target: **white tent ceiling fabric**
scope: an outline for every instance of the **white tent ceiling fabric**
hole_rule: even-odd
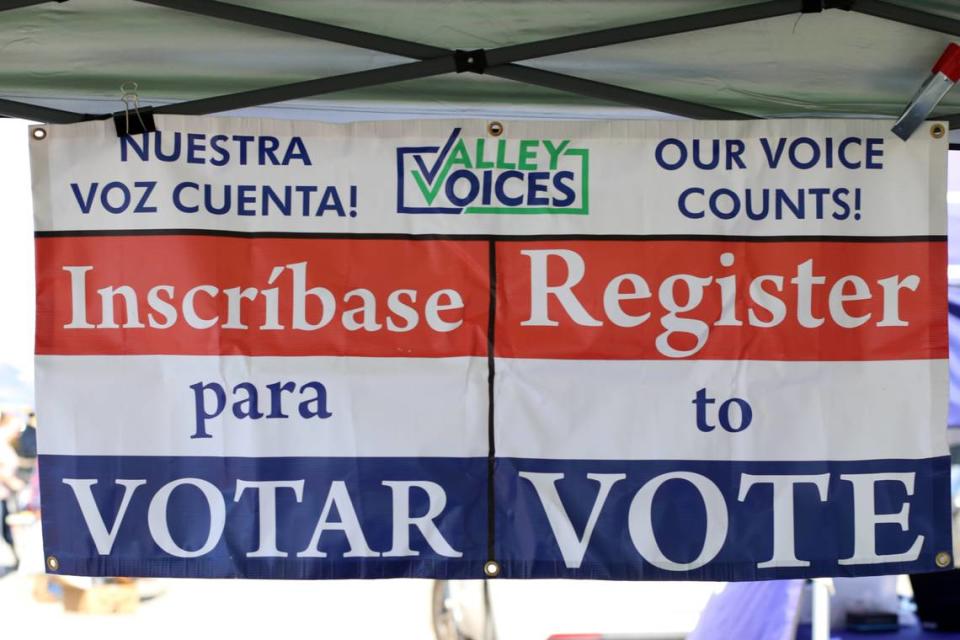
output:
[[[407,63],[411,59],[127,0],[67,0],[0,12],[0,98],[88,113],[106,113],[122,110],[120,85],[136,81],[141,105],[160,105]],[[912,95],[952,36],[855,12],[833,9],[820,13],[796,14],[526,60],[520,64],[761,117],[896,117]],[[550,0],[449,2],[444,0],[265,1],[231,0],[235,4],[452,49],[487,49],[755,3],[721,0]],[[462,73],[398,82],[246,110],[247,114],[332,120],[396,117],[486,116],[499,113],[511,117],[663,117],[658,113],[485,75]],[[899,1],[895,3],[960,20],[960,0]],[[935,115],[960,114],[960,90],[946,97]]]

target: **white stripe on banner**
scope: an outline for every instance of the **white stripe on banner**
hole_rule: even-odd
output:
[[[506,122],[502,146],[487,134],[485,120],[458,120],[338,124],[157,115],[158,133],[118,140],[112,123],[94,122],[47,128],[48,136],[31,147],[33,176],[57,178],[34,183],[34,205],[37,231],[145,229],[205,229],[235,231],[450,234],[674,234],[900,236],[945,234],[945,175],[939,168],[947,149],[946,140],[905,144],[890,132],[888,121],[767,120],[715,122],[661,121],[565,122]],[[504,171],[518,166],[520,139],[545,140],[564,150],[556,168],[569,172],[570,215],[417,215],[423,211],[398,212],[398,205],[421,202],[413,176],[415,152],[424,154],[430,168],[441,149],[460,142],[473,161]],[[327,185],[337,186],[343,210],[317,212]],[[527,184],[518,178],[502,185],[507,197],[527,193]],[[530,148],[545,168],[551,156],[542,142]],[[130,211],[119,215],[118,203],[128,202]],[[271,202],[283,198],[286,215]],[[228,202],[235,203],[228,213],[218,209]],[[441,188],[434,205],[447,197]],[[556,191],[544,182],[543,194]]]
[[[380,358],[196,356],[39,356],[38,375],[45,387],[70,391],[53,397],[42,396],[40,410],[44,423],[42,453],[79,455],[372,456],[434,456],[467,457],[486,455],[486,365],[483,358]],[[943,451],[945,408],[936,403],[923,415],[909,399],[946,384],[944,361],[836,362],[699,361],[693,362],[496,359],[497,453],[506,457],[566,459],[837,460],[934,457]],[[733,397],[747,402],[752,417],[744,429],[742,403],[723,404]],[[702,388],[703,424],[698,425],[697,392]],[[316,400],[321,387],[301,388],[310,381],[321,384],[326,400]],[[534,430],[513,428],[517,424],[542,425]],[[294,392],[276,386],[295,382]],[[377,382],[393,374],[393,384]],[[256,412],[250,401],[256,391]]]
[[[948,379],[945,360],[847,362],[715,361],[607,361],[496,359],[496,439],[498,456],[551,459],[796,461],[811,460],[917,459],[942,455],[945,445],[946,404],[937,400]],[[752,415],[744,429],[742,402],[727,402],[734,397],[746,402]],[[932,393],[935,397],[930,403],[916,400]]]
[[[36,359],[39,395],[38,416],[43,420],[40,453],[69,455],[224,456],[256,457],[297,456],[485,457],[487,453],[487,367],[485,358],[381,358],[189,356],[41,356]]]

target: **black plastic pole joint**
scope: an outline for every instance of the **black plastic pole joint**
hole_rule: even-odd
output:
[[[847,11],[852,11],[855,0],[801,0],[800,5],[800,12],[805,14],[808,13],[819,13],[828,9],[837,9]]]
[[[486,53],[484,49],[480,49],[467,51],[458,49],[454,51],[454,60],[457,73],[469,72],[483,74],[487,66]]]

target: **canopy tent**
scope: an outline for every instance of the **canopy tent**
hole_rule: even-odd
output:
[[[897,117],[952,36],[960,36],[960,3],[947,0],[776,0],[760,2],[729,0],[574,1],[560,0],[445,2],[438,0],[338,2],[166,0],[70,0],[66,1],[0,0],[0,114],[54,123],[104,117],[122,109],[120,86],[135,81],[141,106],[154,105],[158,112],[189,114],[233,112],[268,105],[268,115],[335,120],[390,112],[408,117],[534,113],[542,117],[654,117],[673,116],[716,119],[768,117]],[[960,123],[960,91],[948,96],[932,116]]]

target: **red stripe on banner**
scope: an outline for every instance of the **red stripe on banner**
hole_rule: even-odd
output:
[[[37,238],[37,354],[182,354],[329,355],[429,357],[485,355],[489,300],[488,245],[478,241],[275,239],[179,236]]]
[[[593,359],[654,359],[869,360],[946,358],[947,352],[946,317],[946,242],[865,243],[861,242],[795,242],[763,243],[716,241],[636,241],[549,241],[501,243],[497,246],[498,305],[496,355],[503,357]]]

